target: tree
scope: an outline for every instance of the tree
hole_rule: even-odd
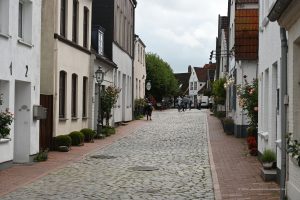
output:
[[[106,126],[109,126],[109,120],[111,116],[111,112],[113,107],[117,101],[119,95],[120,89],[117,88],[113,86],[108,86],[103,92],[103,93],[101,96],[101,109],[102,107],[101,113],[102,119],[102,124],[103,124],[104,117],[106,121]]]
[[[213,82],[212,92],[214,99],[215,103],[218,104],[222,104],[222,106],[225,102],[226,98],[226,91],[224,87],[225,82],[226,84],[226,80],[225,78],[221,78]]]
[[[177,93],[178,95],[179,90],[179,86],[178,82],[175,77],[173,71],[168,63],[161,59],[157,54],[151,53],[147,53],[146,56],[146,63],[147,79],[152,82],[151,83],[151,89],[148,93],[148,95],[151,94],[157,101],[161,101],[163,97],[167,97],[176,96]]]

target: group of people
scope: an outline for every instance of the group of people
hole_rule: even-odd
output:
[[[177,104],[178,112],[184,111],[183,112],[189,107],[190,111],[191,109],[192,104],[192,100],[191,100],[186,96],[182,97],[180,95],[177,99]]]

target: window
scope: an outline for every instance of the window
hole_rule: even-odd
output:
[[[73,20],[72,24],[73,22],[72,31],[72,41],[76,43],[77,43],[77,26],[78,10],[78,2],[77,0],[73,0]]]
[[[72,89],[71,104],[71,113],[73,118],[77,117],[77,76],[76,74],[72,74]]]
[[[99,28],[98,33],[98,54],[103,55],[104,49],[104,34],[103,33]]]
[[[19,38],[23,38],[23,2],[19,2],[19,9],[18,24],[18,36]]]
[[[83,32],[84,30],[83,35],[83,45],[86,49],[88,46],[88,25],[89,15],[89,11],[87,7],[84,7],[84,12],[83,27],[84,28]]]
[[[61,0],[60,16],[60,35],[65,37],[66,35],[66,0]]]
[[[87,117],[87,87],[88,79],[87,77],[83,77],[83,96],[82,94],[83,98],[83,102],[82,107],[83,105],[82,110],[82,117]]]
[[[194,90],[197,90],[197,82],[194,82]]]
[[[8,35],[9,31],[8,29],[9,25],[9,1],[7,0],[0,0],[0,33],[2,33]]]
[[[60,71],[59,84],[59,118],[64,118],[66,117],[65,114],[66,96],[66,75],[67,75],[65,71]]]
[[[190,90],[193,90],[193,82],[190,82]]]

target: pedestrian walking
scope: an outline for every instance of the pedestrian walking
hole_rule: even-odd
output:
[[[148,119],[152,120],[151,116],[152,116],[153,107],[151,102],[148,100],[147,99],[147,103],[145,107],[145,112],[147,119],[148,121]]]
[[[182,98],[179,96],[177,99],[177,104],[178,112],[180,112],[182,107]]]

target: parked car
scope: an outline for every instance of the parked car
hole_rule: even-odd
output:
[[[201,101],[201,107],[208,107],[209,105],[209,97],[207,96],[202,96]]]

